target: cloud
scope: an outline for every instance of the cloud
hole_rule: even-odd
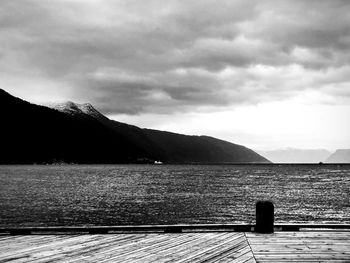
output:
[[[184,112],[193,110],[195,108],[199,110],[209,106],[223,107],[230,105],[232,101],[227,98],[222,96],[222,92],[206,87],[201,87],[175,86],[156,83],[150,84],[146,82],[124,81],[124,82],[117,79],[101,80],[90,80],[85,81],[83,86],[86,93],[85,98],[89,101],[94,101],[94,104],[98,109],[107,114],[113,114],[120,113],[133,115],[145,112],[151,112],[161,114],[167,114],[175,112]],[[79,90],[79,96],[81,91]]]
[[[0,83],[5,89],[34,91],[36,86],[51,82],[43,92],[42,100],[47,99],[47,94],[55,94],[62,88],[68,100],[89,101],[107,114],[127,113],[125,114],[187,112],[280,100],[311,90],[325,94],[334,102],[349,103],[350,95],[348,91],[350,51],[350,4],[348,0],[295,1],[279,0],[257,1],[175,1],[155,1],[59,0],[2,0],[0,7]],[[6,80],[18,78],[27,82],[20,85]]]

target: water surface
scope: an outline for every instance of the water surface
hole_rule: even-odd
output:
[[[259,200],[272,200],[275,204],[276,222],[309,222],[350,223],[350,165],[90,165],[36,166],[0,166],[0,226],[9,226],[96,225],[161,224],[194,223],[253,223],[255,218],[255,203]]]

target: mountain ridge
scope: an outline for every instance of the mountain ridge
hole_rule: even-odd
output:
[[[193,136],[141,128],[109,119],[97,110],[90,104],[79,104],[72,102],[51,108],[30,103],[15,97],[0,89],[0,107],[2,125],[1,136],[3,140],[3,150],[0,154],[0,163],[50,163],[58,161],[72,163],[151,163],[157,160],[167,163],[270,163],[266,158],[243,146],[206,136]],[[4,112],[11,112],[5,115]]]
[[[67,114],[76,115],[80,115],[85,114],[97,119],[102,118],[107,118],[97,110],[89,103],[83,103],[81,104],[75,103],[71,101],[66,101],[68,102],[58,103],[52,103],[44,105],[48,107],[59,111]]]
[[[260,154],[274,163],[315,163],[324,162],[331,153],[327,150],[323,149],[302,149],[292,148],[288,147],[288,148],[279,149],[267,151],[256,151]]]
[[[325,162],[328,163],[350,163],[350,149],[338,149],[328,157]]]
[[[100,118],[103,122],[111,127],[118,129],[118,133],[123,130],[130,135],[131,132],[134,136],[134,141],[137,136],[139,140],[138,142],[142,144],[152,145],[152,147],[156,149],[152,152],[153,156],[157,156],[162,155],[163,158],[157,158],[167,162],[183,162],[184,160],[180,158],[171,157],[170,155],[177,156],[177,152],[179,151],[179,145],[181,145],[182,151],[187,153],[187,155],[195,155],[191,149],[193,145],[199,144],[201,140],[208,142],[208,147],[205,147],[211,158],[216,163],[224,162],[228,164],[233,157],[228,148],[229,146],[239,147],[241,152],[243,151],[252,157],[256,153],[252,154],[251,150],[245,147],[212,137],[204,135],[196,136],[198,135],[185,135],[167,131],[163,131],[138,127],[133,125],[118,122],[107,118],[100,113],[98,113],[104,117],[103,119]],[[221,145],[220,149],[228,154],[223,160],[222,157],[212,144]],[[197,156],[192,162],[208,162],[204,156]],[[241,155],[236,156],[238,162],[244,163],[246,159]],[[176,140],[176,145],[171,144],[169,141],[165,141],[164,134],[169,140],[169,135],[172,140]],[[188,139],[190,138],[191,143],[189,144]],[[59,110],[65,111],[64,109],[60,108]],[[106,118],[110,122],[106,123]],[[141,138],[144,142],[139,142]],[[86,104],[79,104],[81,105],[87,105]],[[98,112],[95,108],[94,111]],[[90,114],[87,111],[86,114]],[[193,147],[195,150],[197,147]]]

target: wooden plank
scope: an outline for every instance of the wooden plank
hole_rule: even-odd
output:
[[[222,258],[223,257],[230,254],[233,251],[239,250],[239,248],[245,247],[249,247],[244,236],[243,236],[233,240],[230,239],[224,242],[219,243],[217,246],[211,247],[207,249],[202,250],[201,252],[196,254],[196,256],[191,255],[186,259],[183,260],[178,262],[194,262],[211,261]]]
[[[233,242],[237,241],[242,242],[244,239],[244,235],[237,236],[237,235],[231,236],[233,235],[226,235],[222,236],[214,236],[209,240],[196,246],[191,247],[191,249],[187,249],[186,253],[178,253],[174,254],[175,262],[198,262],[201,258],[206,259],[204,258],[209,258],[217,252],[221,253],[225,251],[230,248],[232,248],[235,243]]]
[[[113,240],[113,244],[111,241],[111,244],[103,246],[99,245],[95,248],[94,248],[87,249],[80,251],[79,255],[77,255],[68,260],[67,258],[65,262],[74,262],[86,260],[93,257],[96,261],[99,256],[100,256],[104,254],[114,254],[118,252],[119,253],[117,250],[122,246],[122,244],[118,242],[114,245],[115,240]],[[127,247],[133,244],[135,245],[139,243],[142,239],[143,242],[148,242],[153,239],[145,236],[141,239],[136,239],[132,240],[129,239],[128,242],[123,243],[125,249],[126,248],[127,250]]]
[[[301,262],[310,263],[349,263],[349,260],[332,260],[326,259],[328,260],[312,259],[305,259]],[[300,263],[300,261],[296,260],[285,260],[281,261],[280,259],[267,259],[265,260],[261,259],[257,262],[262,263],[296,263]]]
[[[79,240],[82,238],[78,236],[69,236],[61,237],[61,236],[56,239],[55,238],[50,242],[44,242],[40,245],[36,245],[31,243],[31,238],[27,236],[26,235],[26,239],[21,243],[22,245],[17,247],[17,243],[13,243],[9,244],[6,248],[1,250],[2,252],[0,255],[0,260],[2,260],[7,254],[11,255],[11,254],[15,253],[18,255],[22,253],[28,253],[35,250],[39,250],[42,248],[53,245],[59,245],[63,244],[67,240],[71,240],[75,239]]]
[[[175,240],[170,240],[166,243],[161,244],[158,246],[157,244],[149,249],[148,248],[148,247],[142,249],[142,251],[137,251],[137,253],[133,254],[125,259],[124,263],[130,262],[134,262],[138,260],[147,260],[151,257],[155,255],[165,254],[166,253],[170,253],[169,251],[176,249],[177,247],[184,246],[188,246],[199,240],[202,240],[205,236],[202,234],[191,235],[187,234],[183,234],[186,238],[181,237],[181,235],[177,236]]]
[[[151,257],[157,255],[169,253],[171,253],[170,251],[174,250],[174,248],[181,246],[186,246],[192,243],[199,241],[203,239],[203,234],[196,235],[182,234],[186,237],[181,237],[181,235],[177,235],[174,239],[169,239],[168,242],[162,243],[158,247],[156,243],[149,251],[146,246],[139,250],[134,254],[130,253],[123,259],[123,257],[118,257],[121,259],[125,262],[136,262],[140,260],[142,261],[149,262]]]
[[[116,260],[120,259],[124,261],[122,262],[127,262],[130,257],[137,257],[138,255],[146,253],[147,256],[150,253],[147,248],[153,249],[159,247],[157,246],[161,247],[164,245],[166,246],[170,244],[171,245],[177,242],[183,242],[183,238],[184,239],[188,238],[188,235],[182,236],[178,234],[159,234],[151,241],[153,242],[139,242],[125,250],[115,253],[116,250],[112,251],[114,253],[105,253],[103,257],[104,258],[98,261],[103,262],[111,260],[111,259]],[[177,240],[180,239],[180,241]]]
[[[222,243],[229,239],[230,235],[228,234],[219,235],[217,234],[211,234],[204,242],[200,242],[196,244],[190,244],[190,246],[186,247],[179,247],[174,253],[160,257],[161,262],[164,262],[168,260],[172,261],[187,262],[193,260],[200,254],[205,254],[209,251],[208,250],[212,249],[216,247],[218,243],[220,243],[224,245],[226,245]],[[236,239],[240,237],[235,235],[233,239]]]
[[[49,253],[51,251],[55,251],[61,248],[70,248],[75,245],[78,244],[85,243],[92,239],[92,236],[84,235],[85,236],[80,236],[68,238],[64,240],[60,240],[58,241],[56,240],[43,245],[37,246],[28,246],[27,248],[15,250],[6,253],[2,253],[0,257],[0,260],[7,260],[11,259],[14,255],[17,257],[27,258],[25,262],[27,262],[32,258],[37,256],[38,257],[44,257],[45,253]],[[94,236],[95,239],[98,236]]]
[[[28,241],[28,236],[24,236],[26,235],[22,236],[6,236],[9,238],[0,240],[0,247],[4,246],[5,245],[10,245],[12,243],[16,243],[16,244],[20,243],[24,241],[24,242]],[[33,236],[29,239],[34,241],[34,240],[43,238],[43,236],[37,236],[33,235]]]
[[[334,260],[340,262],[350,262],[350,232],[294,232],[278,232],[270,235],[261,235],[254,233],[246,233],[247,238],[257,262],[320,262],[324,261],[326,262]]]
[[[300,237],[304,238],[306,237],[310,239],[315,238],[323,238],[327,232],[327,235],[327,236],[337,238],[349,238],[350,236],[350,231],[348,232],[328,232],[313,231],[311,232],[288,232],[291,233],[285,232],[276,232],[272,234],[268,234],[264,235],[255,233],[247,233],[247,236],[251,236],[255,238],[256,239],[262,239],[281,238],[300,238]]]
[[[61,242],[52,242],[42,246],[38,246],[30,247],[24,250],[15,250],[8,254],[4,255],[7,259],[14,255],[19,256],[26,257],[26,262],[30,260],[34,260],[42,258],[47,258],[51,256],[55,257],[63,253],[67,253],[67,251],[70,251],[80,247],[78,246],[88,246],[92,242],[96,241],[102,243],[98,240],[102,238],[105,239],[109,239],[113,236],[107,236],[99,235],[101,236],[93,235],[85,235],[79,236],[73,240],[67,236],[68,237],[67,241]],[[119,239],[123,237],[118,237]],[[142,239],[142,234],[141,237]],[[119,244],[120,246],[120,241]],[[94,245],[96,244],[91,244]]]
[[[253,262],[255,262],[255,259],[252,253],[252,251],[246,251],[245,253],[241,255],[236,259],[234,259],[234,260],[230,262],[233,263],[244,263],[248,261],[248,262],[254,260]]]
[[[256,262],[255,258],[250,258],[252,259],[248,259],[242,263],[256,263]]]
[[[112,256],[119,255],[123,253],[127,253],[129,250],[132,254],[133,248],[136,246],[140,246],[142,243],[146,248],[149,244],[153,243],[157,243],[157,241],[165,240],[166,236],[167,235],[148,234],[139,239],[131,240],[129,241],[131,242],[126,242],[122,244],[118,244],[104,248],[99,247],[99,248],[95,250],[93,254],[91,254],[91,251],[85,251],[82,253],[79,255],[80,256],[69,261],[72,262],[83,260],[88,260],[87,261],[93,258],[94,261],[96,261],[100,262],[105,259]],[[119,235],[114,235],[117,236],[121,236]]]
[[[170,246],[170,247],[164,250],[159,251],[156,253],[151,253],[142,257],[139,257],[129,261],[132,262],[157,262],[166,261],[165,257],[169,259],[166,260],[172,261],[175,256],[178,260],[178,256],[181,254],[185,254],[194,249],[195,248],[200,246],[200,244],[208,242],[213,239],[213,234],[203,233],[204,234],[200,234],[193,239],[185,243],[180,243],[174,246]],[[224,234],[218,234],[218,236],[222,236]],[[118,258],[121,259],[123,258]]]
[[[2,253],[6,253],[12,251],[18,251],[25,248],[39,246],[47,244],[51,242],[59,240],[67,239],[70,237],[54,236],[41,236],[37,238],[29,238],[26,235],[25,239],[19,240],[15,242],[9,242],[6,244],[1,244],[0,249]]]
[[[273,252],[290,253],[297,253],[308,250],[308,251],[313,252],[311,251],[328,252],[340,252],[347,251],[348,248],[349,250],[349,246],[344,245],[340,246],[314,246],[302,244],[296,245],[275,245],[265,244],[267,245],[255,246],[251,246],[255,253]]]
[[[173,246],[168,249],[155,254],[150,254],[141,258],[137,259],[136,259],[132,262],[138,262],[139,259],[141,262],[158,262],[162,260],[163,260],[164,256],[169,257],[169,261],[175,254],[177,255],[182,251],[188,251],[188,249],[196,246],[201,243],[206,242],[212,238],[210,234],[199,234],[198,237],[185,244],[180,244],[176,246]],[[125,260],[119,255],[112,257],[108,257],[108,260]],[[219,234],[222,235],[224,234]],[[147,257],[147,261],[146,260]]]
[[[232,262],[235,260],[241,260],[245,258],[245,254],[249,253],[251,258],[253,259],[253,255],[250,248],[247,244],[242,244],[242,245],[235,248],[231,250],[227,253],[223,253],[220,257],[216,257],[212,259],[204,261],[207,263],[221,262],[220,263]]]
[[[133,235],[133,237],[130,237],[130,233],[126,235],[121,235],[111,236],[112,240],[110,241],[108,240],[95,246],[96,247],[86,247],[82,249],[76,253],[67,255],[64,255],[63,262],[74,262],[89,261],[89,259],[93,259],[95,261],[97,260],[97,256],[102,253],[113,253],[114,249],[119,248],[127,246],[132,243],[137,242],[140,240],[145,238],[145,236],[141,236],[137,237],[137,235]]]
[[[45,257],[41,257],[35,258],[34,262],[58,261],[60,260],[65,261],[69,259],[73,259],[80,256],[82,252],[83,253],[87,251],[85,250],[90,250],[90,254],[101,249],[101,247],[107,246],[110,247],[114,245],[114,246],[118,246],[120,245],[119,241],[126,242],[124,241],[123,237],[119,237],[116,241],[114,237],[102,236],[101,235],[102,239],[100,240],[95,242],[91,242],[79,244],[69,248],[62,248],[55,251],[49,251],[49,253],[46,253]],[[127,239],[129,241],[135,239],[131,237]]]
[[[283,261],[286,260],[298,260],[296,261],[302,262],[305,260],[349,260],[349,256],[332,255],[332,254],[325,256],[321,256],[317,254],[290,254],[265,254],[261,255],[253,253],[258,262],[262,259],[267,260],[271,259]]]
[[[50,261],[59,262],[121,262],[125,263],[138,262],[178,262],[182,263],[197,262],[205,262],[209,263],[218,262],[255,262],[254,256],[258,262],[350,262],[350,232],[277,232],[273,234],[265,235],[254,233],[220,232],[210,232],[171,234],[119,234],[97,235],[48,235],[10,236],[4,239],[0,237],[0,261],[27,262],[46,262]]]
[[[36,255],[32,255],[33,261],[28,262],[37,262],[56,261],[60,260],[67,261],[67,259],[73,259],[90,249],[90,253],[93,251],[99,251],[102,247],[106,246],[110,247],[117,246],[121,247],[126,244],[130,244],[136,240],[139,240],[144,238],[143,236],[133,235],[116,236],[104,235],[99,235],[97,241],[96,239],[90,240],[92,241],[71,245],[73,246],[67,247],[57,248],[52,250],[43,252],[44,256],[40,255],[41,254]]]

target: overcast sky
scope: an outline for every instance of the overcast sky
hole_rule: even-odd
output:
[[[260,150],[288,147],[312,149],[323,148],[331,150],[350,147],[350,0],[289,0],[254,1],[246,0],[209,1],[119,0],[0,0],[0,87],[17,96],[35,103],[62,101],[89,102],[103,113],[114,119],[143,127],[159,129],[189,134],[206,134]]]

